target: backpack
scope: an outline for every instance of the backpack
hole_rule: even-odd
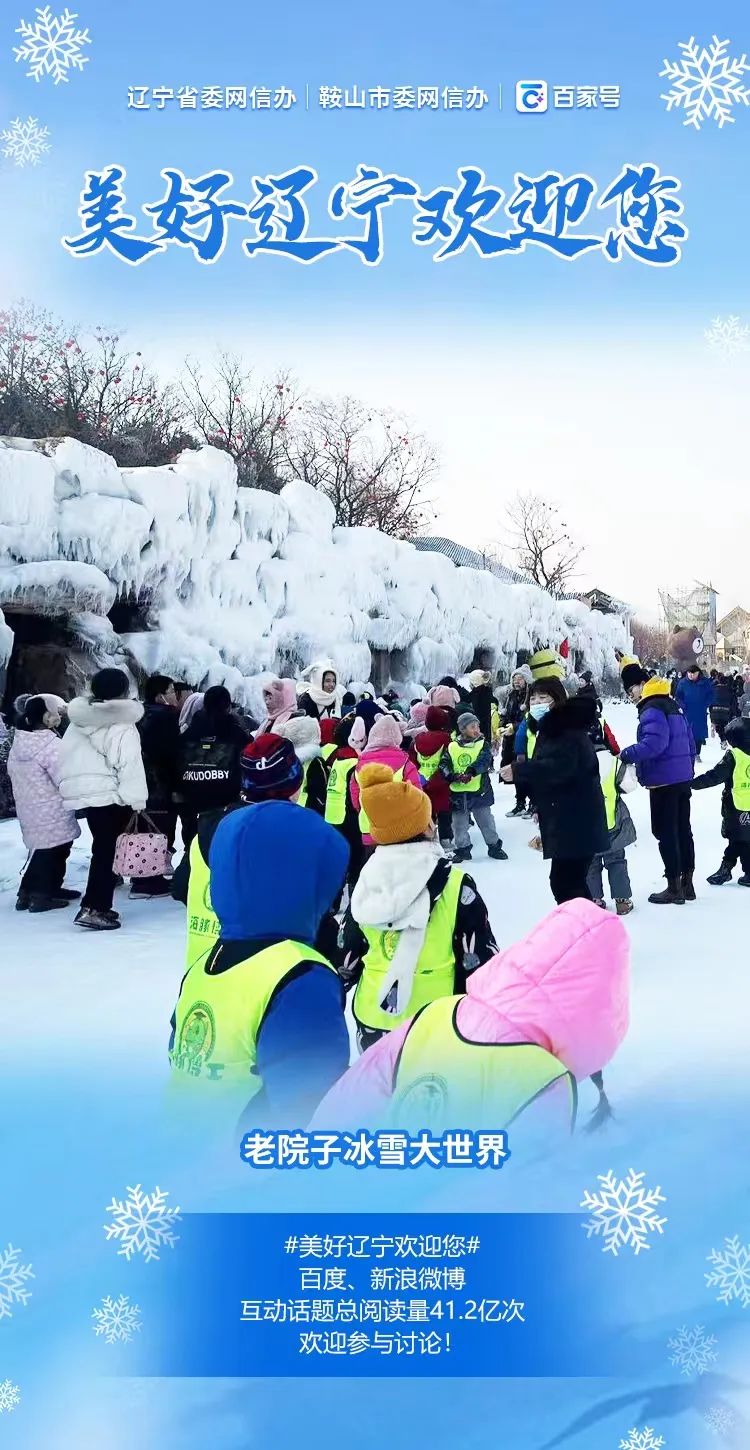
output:
[[[188,805],[198,811],[234,801],[239,796],[240,780],[239,754],[236,743],[220,739],[215,735],[206,735],[183,744],[181,755],[180,781],[177,794],[180,802]]]

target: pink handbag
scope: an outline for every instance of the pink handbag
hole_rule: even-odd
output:
[[[133,879],[143,879],[163,875],[169,864],[169,853],[167,837],[159,831],[149,816],[145,814],[133,813],[126,830],[117,839],[113,868],[116,874]],[[145,821],[147,829],[139,830],[139,821]]]

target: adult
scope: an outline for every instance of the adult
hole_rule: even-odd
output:
[[[739,714],[739,701],[734,681],[729,676],[723,675],[717,671],[712,673],[714,693],[714,700],[710,707],[710,718],[720,742],[724,745],[726,726]]]
[[[492,708],[494,701],[491,685],[492,677],[488,670],[478,669],[473,671],[467,676],[470,687],[469,698],[469,708],[479,721],[482,734],[489,745],[492,743]]]
[[[8,760],[8,771],[13,787],[17,814],[24,843],[31,857],[22,876],[15,909],[43,912],[68,906],[81,893],[63,887],[67,862],[73,842],[80,834],[80,828],[74,814],[63,802],[59,793],[61,740],[57,732],[62,718],[57,709],[50,711],[43,696],[35,696],[28,701],[14,737]]]
[[[533,682],[532,671],[526,663],[512,671],[510,687],[501,716],[501,748],[500,767],[511,765],[516,756],[515,742],[518,729],[525,717],[528,697],[528,691]],[[525,815],[527,808],[527,800],[525,794],[516,785],[516,802],[514,808],[506,814],[510,817]]]
[[[207,688],[200,708],[196,711],[181,738],[179,778],[175,798],[180,810],[183,845],[186,852],[195,834],[199,812],[220,810],[238,799],[240,790],[240,756],[249,739],[233,713],[231,696],[224,686],[218,685]]]
[[[332,662],[325,661],[312,664],[304,671],[297,686],[298,702],[300,710],[317,718],[337,715],[338,674]]]
[[[175,798],[180,782],[180,748],[182,739],[179,727],[180,712],[172,678],[157,673],[146,680],[143,692],[144,710],[138,725],[148,788],[147,810],[154,824],[166,837],[170,850],[174,844],[177,820]],[[136,898],[170,895],[170,883],[162,874],[133,880],[130,894]]]
[[[536,679],[529,692],[529,713],[537,725],[533,753],[501,770],[501,776],[525,790],[538,816],[544,858],[550,861],[550,888],[558,904],[580,897],[591,900],[587,879],[593,858],[609,850],[609,835],[596,751],[590,735],[597,719],[596,703],[587,697],[567,697],[563,683],[554,676]]]
[[[695,854],[690,818],[691,791],[696,753],[695,739],[687,719],[676,700],[670,695],[669,681],[658,677],[649,678],[640,665],[629,665],[622,671],[622,682],[625,692],[638,709],[638,742],[621,750],[620,761],[635,765],[640,783],[649,790],[652,832],[658,843],[668,884],[663,891],[651,894],[648,899],[652,904],[680,904],[695,900],[694,884]]]
[[[258,727],[256,735],[274,733],[276,727],[288,721],[297,711],[297,692],[294,680],[272,677],[262,688],[262,696],[267,713],[265,718]]]
[[[675,692],[675,697],[686,717],[693,734],[696,750],[696,758],[700,761],[702,749],[708,739],[708,713],[715,700],[714,685],[697,664],[691,664],[687,671],[686,677],[680,681]]]
[[[178,710],[181,711],[189,699],[196,693],[195,687],[184,681],[173,681],[173,686],[176,703]]]
[[[185,733],[197,711],[201,709],[203,704],[203,692],[193,691],[189,695],[184,701],[180,708],[179,721],[179,729],[181,734]]]
[[[322,755],[321,732],[321,721],[306,714],[299,717],[295,717],[278,727],[279,735],[290,742],[303,768],[303,782],[299,800],[300,804],[315,811],[320,817],[325,814],[328,779],[328,771]]]
[[[87,883],[75,924],[91,930],[112,930],[121,926],[119,915],[112,908],[115,879],[112,869],[117,838],[124,831],[133,812],[145,810],[148,791],[137,726],[143,715],[143,704],[129,697],[129,677],[120,669],[105,668],[92,677],[89,696],[74,699],[68,706],[69,725],[60,745],[60,796],[69,810],[85,817],[92,837],[92,851]]]

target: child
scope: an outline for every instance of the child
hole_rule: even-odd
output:
[[[611,893],[618,916],[629,914],[633,909],[632,892],[625,851],[637,838],[633,821],[621,794],[627,769],[619,760],[619,746],[607,723],[599,717],[591,733],[593,744],[596,749],[609,833],[609,850],[594,856],[587,878],[587,884],[596,905],[606,910],[603,888],[603,872],[606,868]]]
[[[296,754],[303,767],[303,782],[299,802],[303,806],[313,810],[322,817],[325,813],[328,778],[328,771],[321,752],[321,721],[309,715],[301,715],[281,724],[278,728],[278,734],[292,744]]]
[[[59,794],[61,740],[56,732],[61,722],[61,714],[49,710],[43,696],[33,696],[28,699],[18,724],[8,758],[8,773],[12,783],[18,817],[24,843],[31,855],[20,885],[15,909],[38,913],[66,907],[81,894],[63,887],[66,865],[73,841],[81,834],[73,811],[66,808]]]
[[[508,860],[497,833],[492,809],[494,798],[490,777],[492,758],[490,743],[483,737],[479,720],[472,712],[464,712],[457,718],[458,739],[450,742],[443,754],[439,770],[450,785],[453,830],[455,841],[454,861],[459,862],[471,859],[472,852],[469,834],[469,817],[470,813],[479,828],[488,849],[488,856],[495,860]]]
[[[366,746],[363,750],[351,780],[351,794],[353,803],[359,814],[359,824],[364,848],[370,847],[375,843],[370,833],[366,812],[362,806],[359,787],[359,775],[370,764],[387,765],[398,779],[406,780],[421,789],[421,782],[417,768],[402,747],[403,729],[393,716],[380,714],[373,722],[366,739]],[[355,738],[360,738],[355,730]]]
[[[426,713],[425,728],[414,737],[414,750],[417,767],[424,784],[424,789],[431,802],[433,818],[437,824],[440,843],[446,853],[452,852],[453,843],[452,810],[450,787],[440,768],[443,755],[450,745],[451,737],[451,724],[449,712],[442,708],[429,706]]]
[[[722,805],[722,834],[727,842],[722,862],[717,872],[707,878],[711,885],[722,885],[731,880],[734,867],[739,859],[744,873],[739,878],[739,885],[750,887],[750,718],[731,720],[724,730],[727,749],[721,760],[712,769],[693,780],[693,790],[702,790],[723,782]]]

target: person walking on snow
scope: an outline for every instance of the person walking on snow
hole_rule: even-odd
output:
[[[431,706],[427,710],[424,729],[413,737],[414,756],[424,787],[425,793],[431,801],[433,818],[437,825],[440,843],[445,852],[451,852],[453,847],[452,804],[449,783],[440,769],[442,759],[451,742],[451,719],[447,710]]]
[[[594,856],[587,878],[587,884],[595,904],[606,910],[603,882],[603,876],[606,869],[610,891],[618,915],[627,915],[633,910],[632,891],[625,850],[638,839],[631,815],[622,797],[623,785],[629,769],[621,763],[619,745],[605,720],[600,715],[591,735],[596,750],[609,834],[609,846],[607,851]],[[593,695],[598,709],[599,701]]]
[[[497,951],[486,908],[472,879],[446,860],[438,841],[429,797],[405,780],[398,780],[387,766],[370,764],[360,773],[361,794],[376,845],[354,888],[344,924],[342,977],[347,989],[356,985],[352,1006],[361,1052],[434,999],[465,990],[467,975]]]
[[[14,793],[17,815],[24,843],[30,854],[18,891],[16,909],[37,913],[66,907],[81,894],[63,885],[67,862],[73,842],[81,833],[74,813],[65,806],[59,792],[62,741],[56,732],[62,718],[56,710],[50,711],[43,696],[31,696],[16,729],[8,760],[8,770]]]
[[[731,880],[734,868],[739,860],[743,870],[738,883],[744,887],[750,887],[750,718],[732,720],[725,728],[727,749],[721,760],[710,770],[695,778],[692,788],[696,790],[706,789],[719,784],[723,785],[721,808],[722,814],[722,834],[727,843],[719,870],[707,878],[710,885],[723,885]]]
[[[586,696],[568,698],[562,682],[553,675],[536,680],[529,691],[529,715],[536,728],[531,751],[532,732],[530,726],[526,757],[501,770],[501,778],[512,781],[527,793],[537,814],[544,858],[550,861],[550,886],[557,904],[580,897],[591,900],[587,879],[593,858],[609,850],[609,835],[596,753],[590,733],[597,721],[597,703]]]
[[[528,691],[534,681],[530,667],[525,664],[513,671],[511,678],[511,687],[504,707],[501,726],[502,738],[500,768],[512,764],[518,754],[517,743],[519,728],[525,720],[528,700]],[[506,815],[510,818],[527,815],[528,802],[526,797],[516,786],[516,804]]]
[[[639,665],[627,665],[621,674],[624,691],[638,707],[638,727],[637,742],[621,751],[622,763],[635,765],[639,781],[650,793],[651,823],[653,833],[658,843],[667,879],[664,891],[652,893],[648,899],[652,904],[680,904],[695,900],[694,880],[695,852],[690,820],[690,802],[696,747],[692,730],[677,701],[671,696],[669,681],[658,677],[651,678]]]
[[[120,669],[106,668],[94,675],[90,683],[90,696],[75,698],[68,706],[69,725],[61,742],[59,773],[61,798],[69,810],[85,816],[92,838],[92,852],[87,884],[74,924],[92,930],[114,930],[121,925],[118,913],[112,909],[115,880],[112,867],[118,835],[125,831],[132,813],[145,811],[148,791],[137,726],[143,715],[143,704],[129,697],[129,677]]]
[[[479,720],[473,713],[467,711],[460,715],[457,722],[458,738],[450,742],[443,754],[439,770],[449,784],[451,796],[452,822],[455,845],[454,858],[455,863],[471,859],[472,851],[469,833],[469,815],[473,817],[487,846],[489,858],[497,860],[508,860],[497,832],[493,813],[494,795],[490,779],[493,761],[490,743],[483,737]]]
[[[678,683],[675,693],[675,698],[682,709],[692,731],[696,749],[696,758],[700,760],[702,750],[708,738],[708,712],[715,702],[715,689],[713,683],[703,672],[697,664],[689,665],[686,677]]]

